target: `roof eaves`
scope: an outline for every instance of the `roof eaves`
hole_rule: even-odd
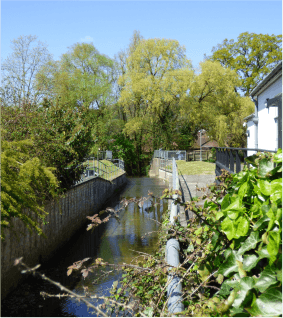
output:
[[[282,73],[282,61],[264,78],[257,86],[256,86],[250,94],[251,97],[255,96],[257,92],[271,80],[277,73],[281,71]]]

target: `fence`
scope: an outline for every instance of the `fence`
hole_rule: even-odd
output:
[[[232,174],[236,171],[236,173],[240,172],[242,169],[244,165],[246,165],[245,159],[248,155],[248,152],[271,152],[275,153],[277,151],[273,150],[254,149],[248,148],[236,148],[218,147],[214,147],[216,150],[216,168],[215,173],[218,177],[221,173],[221,169],[225,169],[226,170]]]
[[[176,160],[186,160],[186,151],[182,150],[173,151],[165,150],[156,150],[155,149],[153,158],[160,158],[160,169],[172,171],[172,162],[173,158]]]
[[[77,185],[86,181],[90,179],[98,176],[107,180],[110,180],[124,173],[124,161],[119,159],[112,159],[108,161],[111,162],[115,165],[107,164],[102,162],[96,158],[92,157],[89,158],[85,159],[84,165],[85,167],[83,174],[81,176],[80,180],[75,183],[75,185]]]
[[[187,161],[196,161],[200,160],[200,161],[204,160],[208,160],[211,156],[212,158],[211,150],[194,150],[190,152],[187,152]]]

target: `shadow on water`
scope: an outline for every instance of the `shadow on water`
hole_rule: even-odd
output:
[[[79,273],[67,276],[67,267],[77,261],[90,257],[94,259],[99,257],[111,264],[129,263],[139,254],[134,251],[145,252],[151,254],[155,251],[157,240],[158,223],[152,220],[161,221],[163,209],[167,209],[167,202],[162,202],[155,208],[149,210],[150,202],[146,201],[141,209],[137,204],[130,203],[128,207],[120,212],[120,219],[111,218],[109,222],[98,227],[92,232],[86,232],[87,222],[67,243],[52,259],[41,266],[40,272],[79,294],[84,294],[84,287],[88,287],[91,294],[109,295],[109,291],[114,281],[119,279],[121,273],[110,268],[97,271],[91,274],[84,280]],[[31,276],[1,302],[1,316],[52,317],[58,316],[75,317],[82,317],[95,316],[88,311],[86,305],[78,302],[71,297],[51,298],[44,299],[40,295],[40,291],[52,294],[62,294],[59,288],[36,277]],[[109,207],[116,209],[120,208],[120,201],[122,197],[131,198],[147,197],[149,189],[156,196],[160,196],[167,186],[162,179],[143,177],[141,178],[129,178],[129,182],[124,189],[109,200],[102,209]],[[143,234],[153,231],[153,234],[142,239]],[[99,279],[96,285],[92,283],[95,279]]]

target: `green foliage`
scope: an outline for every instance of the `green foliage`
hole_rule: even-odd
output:
[[[53,102],[45,99],[41,106],[34,105],[26,103],[21,108],[11,107],[3,107],[2,112],[2,123],[6,131],[3,135],[3,138],[9,141],[18,141],[29,138],[33,138],[34,142],[34,146],[30,151],[30,158],[37,157],[46,165],[56,168],[55,173],[62,190],[70,188],[76,180],[79,180],[83,169],[82,164],[83,160],[88,154],[92,145],[92,139],[91,128],[89,121],[88,112],[73,108],[72,105],[64,103],[59,100]]]
[[[18,218],[23,221],[29,230],[33,229],[40,235],[42,235],[41,222],[38,222],[37,216],[44,220],[46,213],[42,206],[45,200],[55,196],[55,191],[58,186],[58,182],[54,174],[54,168],[46,167],[37,157],[31,158],[29,153],[34,145],[33,140],[13,141],[9,142],[2,139],[1,160],[1,239],[4,240],[4,233],[3,228],[12,228],[11,218]],[[27,213],[28,208],[33,213]]]
[[[172,226],[168,221],[168,215],[165,214],[160,234],[160,246],[165,246],[167,240],[173,237],[180,241],[181,251],[181,264],[176,272],[182,279],[185,311],[177,315],[194,317],[203,316],[221,317],[244,316],[282,316],[282,237],[282,153],[281,148],[275,155],[267,154],[258,154],[246,159],[251,165],[250,169],[246,168],[241,172],[232,176],[225,172],[220,176],[220,186],[210,186],[211,194],[210,199],[206,201],[203,208],[197,206],[195,202],[180,203],[195,213],[196,217],[190,220],[187,228],[182,227],[178,221]],[[166,299],[163,293],[166,285],[166,264],[164,267],[164,250],[160,249],[154,256],[145,257],[143,261],[139,260],[138,267],[134,269],[125,267],[125,273],[121,282],[122,286],[119,290],[129,292],[139,299],[140,309],[145,315],[150,314],[154,316],[165,315],[164,306]],[[167,189],[161,198],[170,198],[173,193]],[[120,300],[122,295],[113,289],[113,296]],[[276,162],[276,168],[269,163]],[[141,268],[148,269],[142,273]]]
[[[222,44],[218,44],[217,47],[213,47],[212,51],[213,55],[209,58],[214,61],[219,61],[222,66],[236,70],[242,80],[241,85],[237,85],[247,97],[251,92],[263,79],[282,59],[282,53],[281,49],[282,35],[257,34],[253,33],[245,32],[239,35],[237,41],[225,39]]]
[[[245,130],[243,126],[244,118],[254,111],[254,105],[249,97],[241,97],[233,88],[241,83],[236,71],[221,66],[219,62],[206,61],[201,64],[201,73],[194,76],[189,87],[190,89],[188,96],[183,99],[181,105],[181,114],[185,117],[197,127],[205,129],[210,138],[217,141],[221,147],[227,144],[232,147],[243,147],[246,141]]]

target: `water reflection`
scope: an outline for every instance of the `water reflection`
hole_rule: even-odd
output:
[[[85,280],[79,275],[72,275],[68,277],[66,274],[67,267],[74,262],[88,257],[97,258],[99,257],[111,264],[116,264],[129,263],[138,255],[135,251],[145,252],[150,254],[154,252],[157,240],[155,231],[157,231],[159,226],[154,220],[161,221],[161,217],[163,210],[167,206],[166,202],[159,205],[149,210],[150,202],[146,201],[141,209],[137,204],[130,203],[126,209],[121,212],[119,220],[111,218],[109,222],[95,229],[93,233],[85,231],[85,227],[71,239],[65,247],[49,262],[43,267],[42,272],[56,281],[58,281],[78,294],[83,294],[83,287],[87,287],[93,293],[104,295],[109,295],[108,291],[111,287],[114,281],[119,279],[121,273],[109,267],[107,275],[105,275],[104,270],[98,270],[94,273],[90,274]],[[88,311],[86,305],[71,298],[55,299],[53,298],[44,300],[39,296],[39,292],[43,290],[49,293],[57,294],[61,291],[47,282],[44,282],[31,276],[22,286],[3,301],[1,307],[2,315],[9,316],[72,316],[81,317],[96,316]],[[155,178],[129,178],[130,182],[122,193],[110,200],[104,208],[109,207],[116,209],[120,208],[120,201],[122,197],[131,198],[146,197],[149,189],[156,196],[160,196],[166,185],[162,180]],[[143,234],[153,231],[153,234],[142,239]],[[93,280],[101,278],[99,283],[94,285]],[[28,294],[25,300],[23,295],[28,289]]]

